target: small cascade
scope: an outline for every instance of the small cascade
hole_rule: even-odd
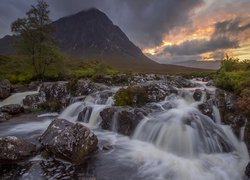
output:
[[[78,114],[82,111],[85,106],[85,103],[83,102],[76,102],[70,105],[60,114],[58,118],[66,119],[73,122],[77,120]]]
[[[116,112],[115,112],[112,118],[112,129],[110,129],[114,132],[117,132],[118,126],[118,114],[120,113]]]
[[[135,132],[133,138],[154,144],[158,148],[166,152],[177,154],[178,156],[191,157],[197,156],[204,153],[208,154],[215,153],[220,153],[237,151],[239,143],[236,139],[230,138],[234,136],[232,131],[227,130],[218,124],[214,123],[213,120],[199,112],[194,105],[195,103],[191,104],[186,101],[182,99],[178,99],[170,102],[177,105],[172,109],[161,112],[156,115],[152,117],[149,117],[141,122],[137,127]]]
[[[221,118],[219,110],[216,106],[213,106],[213,116],[214,120],[217,124],[221,124]]]

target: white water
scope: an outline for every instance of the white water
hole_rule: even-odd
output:
[[[27,91],[29,92],[16,93],[10,96],[1,102],[0,101],[0,106],[2,106],[12,104],[18,104],[22,105],[23,104],[23,100],[27,95],[31,95],[36,94],[39,92],[37,91]]]
[[[58,117],[63,118],[75,122],[79,113],[88,106],[93,108],[89,119],[85,122],[94,132],[98,137],[99,141],[105,141],[116,149],[108,152],[120,163],[130,167],[134,163],[138,168],[137,177],[148,180],[239,180],[243,179],[244,169],[249,160],[247,149],[244,142],[238,140],[233,133],[230,127],[221,125],[220,120],[220,115],[217,108],[213,108],[215,122],[211,119],[201,114],[197,108],[197,101],[195,103],[187,89],[183,98],[175,96],[169,96],[163,102],[157,103],[162,109],[160,113],[149,114],[137,127],[132,139],[116,134],[118,133],[104,131],[97,129],[100,118],[99,114],[101,110],[112,105],[113,101],[111,96],[104,104],[98,104],[100,101],[99,96],[91,95],[87,97],[83,102],[76,102],[67,107]],[[48,126],[51,120],[46,120],[42,122],[34,122],[17,125],[6,131],[6,134],[13,132],[26,132],[44,129]],[[113,130],[117,129],[116,118],[116,114],[113,118]],[[163,109],[166,103],[171,104],[172,109]],[[109,165],[106,169],[113,168]]]

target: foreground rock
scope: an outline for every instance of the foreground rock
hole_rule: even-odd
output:
[[[33,155],[36,151],[36,146],[22,139],[12,136],[7,136],[9,137],[1,138],[0,139],[0,163],[11,163],[26,159],[27,158]]]
[[[250,161],[246,167],[245,171],[245,175],[249,178],[250,178]]]
[[[86,127],[78,123],[74,124],[68,121],[61,119],[56,119],[50,124],[48,128],[43,134],[40,139],[41,144],[43,149],[57,157],[71,162],[75,164],[80,164],[84,162],[86,158],[87,158],[97,149],[97,145],[98,141],[96,135],[93,133]]]
[[[115,131],[122,134],[129,136],[132,135],[132,134],[139,123],[144,117],[146,114],[146,112],[141,109],[137,108],[134,109],[130,108],[124,108],[110,107],[112,108],[107,108],[100,112],[100,115],[102,119],[101,125],[100,125],[103,129],[108,130]]]
[[[11,89],[11,84],[9,80],[5,79],[1,80],[0,81],[0,99],[4,99],[8,97],[9,95],[10,97]]]
[[[24,112],[24,109],[21,105],[17,104],[11,104],[9,105],[5,105],[1,107],[0,108],[0,112],[7,113],[10,115],[16,115],[21,113]]]

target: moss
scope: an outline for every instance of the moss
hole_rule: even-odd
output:
[[[122,88],[116,93],[114,97],[115,101],[115,105],[120,106],[141,106],[147,103],[148,101],[148,97],[146,92],[144,88],[140,86],[131,86],[127,88]]]

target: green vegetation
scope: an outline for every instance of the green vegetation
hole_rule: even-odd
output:
[[[114,97],[115,101],[115,105],[118,106],[141,106],[147,103],[148,99],[147,93],[146,92],[144,88],[140,86],[129,86],[131,87],[123,88],[119,89],[119,90],[115,95]]]
[[[233,92],[237,94],[240,94],[242,90],[250,88],[250,60],[248,60],[240,61],[239,59],[230,57],[225,57],[227,58],[222,61],[222,64],[220,69],[215,77],[215,85],[223,89]]]
[[[59,50],[56,46],[53,39],[52,39],[51,35],[54,30],[51,21],[49,17],[48,4],[42,0],[38,0],[38,4],[36,6],[32,6],[30,10],[26,14],[27,18],[18,19],[11,24],[11,29],[16,35],[20,37],[17,44],[17,48],[18,52],[26,58],[27,62],[31,64],[34,76],[38,78],[43,79],[48,68],[53,64],[57,64],[59,67],[63,58],[63,57]]]
[[[250,110],[249,106],[250,102],[250,60],[248,60],[240,61],[239,59],[230,57],[226,57],[222,62],[221,68],[220,69],[217,73],[214,80],[216,85],[217,86],[228,91],[230,91],[238,95],[235,106],[237,110],[240,114],[245,115],[249,120],[250,118]]]
[[[52,81],[72,79],[77,79],[87,77],[96,78],[100,75],[113,75],[118,73],[117,70],[109,66],[102,64],[97,61],[91,61],[87,62],[83,60],[70,60],[66,58],[62,58],[60,63],[51,63],[47,69],[42,80],[47,81]],[[0,55],[0,79],[9,79],[13,83],[28,83],[33,80],[39,80],[40,78],[36,76],[33,72],[32,64],[30,63],[26,56],[20,56],[22,55],[14,56],[6,56]]]

